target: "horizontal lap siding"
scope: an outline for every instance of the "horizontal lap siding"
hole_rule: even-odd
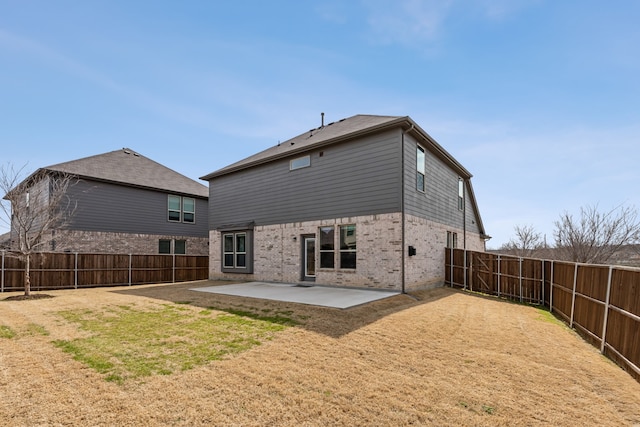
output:
[[[428,146],[420,145],[426,150],[425,192],[418,191],[416,187],[416,152],[418,143],[410,136],[406,134],[404,147],[405,153],[405,193],[406,213],[430,220],[438,223],[461,229],[463,228],[463,211],[458,209],[458,183],[459,175],[431,152]],[[471,200],[468,196],[469,190],[465,188],[466,222],[467,232],[480,233],[479,227],[475,220],[476,216]]]
[[[400,131],[396,130],[344,144],[338,144],[295,156],[293,158],[311,154],[311,167],[289,171],[290,157],[247,170],[216,178],[210,182],[210,228],[215,229],[226,225],[253,221],[258,225],[285,223],[332,218],[400,212]]]
[[[73,230],[164,235],[175,235],[197,237],[208,237],[208,204],[206,200],[196,198],[196,224],[175,223],[167,221],[168,211],[168,193],[86,180],[82,180],[71,188],[69,193],[72,199],[77,201],[77,207],[70,224],[69,229]]]

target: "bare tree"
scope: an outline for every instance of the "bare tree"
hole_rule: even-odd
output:
[[[532,257],[536,251],[543,247],[543,241],[541,233],[537,232],[533,226],[534,225],[526,225],[522,226],[518,225],[514,227],[515,237],[511,239],[506,244],[502,245],[501,250],[508,251],[508,252],[520,257]]]
[[[597,205],[581,208],[581,216],[579,220],[574,219],[572,215],[565,212],[555,224],[554,238],[559,257],[568,261],[603,264],[608,262],[614,254],[620,250],[624,245],[636,244],[640,242],[640,223],[636,209],[621,205],[607,212],[599,212]]]
[[[30,269],[31,257],[35,252],[42,251],[44,246],[50,244],[51,233],[57,229],[66,225],[75,211],[75,206],[67,194],[69,187],[77,182],[77,178],[73,175],[59,172],[54,172],[40,169],[25,179],[21,179],[24,167],[17,170],[9,164],[0,168],[0,190],[6,195],[0,202],[4,216],[3,221],[10,227],[11,239],[11,250],[9,254],[17,257],[25,263],[25,295],[30,295]]]

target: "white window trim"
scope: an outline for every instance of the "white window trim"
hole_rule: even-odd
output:
[[[173,223],[196,224],[196,199],[191,197],[185,197],[172,194],[167,195],[167,221]],[[179,210],[170,208],[170,199],[173,197],[179,199],[180,206]],[[184,211],[184,199],[193,200],[193,211]],[[189,213],[193,215],[193,221],[184,221],[184,213]],[[170,212],[178,212],[180,220],[175,220],[170,218]]]
[[[167,220],[170,222],[178,223],[182,221],[182,199],[180,196],[172,195],[168,195],[167,200]],[[177,210],[171,208],[171,198],[177,198],[179,201],[180,206]],[[178,212],[179,216],[179,220],[171,219],[171,212]]]
[[[311,160],[310,155],[306,155],[290,160],[289,168],[290,170],[291,171],[308,167],[312,166],[311,165]]]
[[[426,149],[420,145],[416,143],[416,183],[415,187],[419,192],[426,193]],[[424,156],[423,171],[418,170],[418,151],[422,152]],[[418,188],[417,184],[418,174],[422,176],[422,188]]]

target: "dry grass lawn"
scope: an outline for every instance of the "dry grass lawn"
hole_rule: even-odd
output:
[[[226,296],[189,291],[189,287],[212,285],[203,283],[56,291],[47,292],[56,298],[28,301],[0,301],[0,425],[21,426],[47,425],[192,426],[204,425],[273,426],[400,426],[404,425],[473,426],[640,426],[640,384],[568,329],[541,310],[444,288],[395,297],[346,310]],[[127,306],[143,312],[176,303],[197,315],[205,308],[232,309],[255,313],[285,313],[299,324],[287,327],[250,349],[183,371],[114,382],[54,345],[53,341],[77,339],[87,333],[60,316],[60,311],[83,310],[106,314],[118,306]]]

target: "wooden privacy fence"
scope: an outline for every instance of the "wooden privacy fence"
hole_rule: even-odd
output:
[[[209,256],[178,255],[89,254],[83,253],[36,253],[31,256],[30,268],[31,290],[75,289],[85,287],[91,287],[178,282],[208,279]],[[25,264],[9,252],[1,251],[0,292],[17,291],[24,291],[24,278]]]
[[[479,292],[521,302],[544,306],[568,323],[571,328],[575,328],[587,341],[600,349],[601,353],[612,359],[640,381],[640,269],[524,258],[458,249],[447,249],[445,257],[445,283],[451,286]]]

